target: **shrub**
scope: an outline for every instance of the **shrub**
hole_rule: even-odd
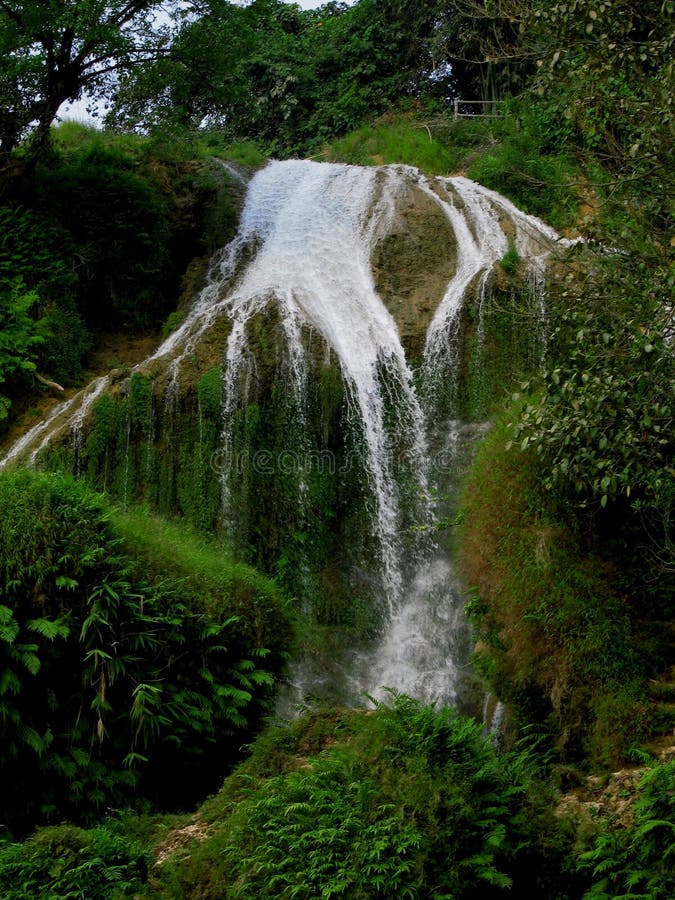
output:
[[[0,718],[4,725],[0,761],[4,783],[0,821],[13,830],[65,815],[85,820],[104,807],[145,795],[165,804],[183,802],[214,782],[236,755],[242,738],[265,706],[274,678],[264,662],[269,650],[257,641],[265,632],[267,607],[257,601],[265,593],[269,610],[275,608],[274,591],[242,566],[220,582],[220,595],[207,595],[191,577],[190,564],[184,557],[167,577],[152,567],[142,533],[134,538],[142,561],[134,561],[132,547],[123,548],[104,501],[73,480],[19,471],[0,475]],[[190,783],[174,783],[176,767],[190,765],[195,771]],[[273,665],[280,667],[282,628]],[[152,520],[146,521],[145,536],[153,534]]]
[[[571,182],[574,171],[572,164],[564,158],[543,155],[537,140],[527,133],[511,136],[477,158],[469,167],[469,176],[476,181],[503,194],[528,213],[543,217],[552,225],[559,228],[569,224],[577,207],[577,194]]]
[[[582,856],[580,862],[582,870],[592,873],[593,883],[591,888],[584,896],[584,900],[665,900],[675,896],[675,761],[653,767],[640,782],[640,795],[635,803],[633,824],[626,828],[617,828],[613,822],[606,823],[607,827],[597,838],[593,849]]]
[[[121,822],[108,820],[89,831],[68,825],[42,829],[33,837],[22,844],[0,845],[0,891],[5,900],[24,900],[28,897],[40,897],[46,900],[61,900],[68,897],[85,897],[89,900],[113,900],[127,896],[141,888],[147,877],[149,855],[139,841],[125,834]]]
[[[523,757],[500,758],[477,724],[446,709],[435,709],[403,696],[395,696],[389,705],[380,705],[370,714],[359,712],[340,718],[332,713],[323,732],[316,717],[304,720],[265,738],[266,759],[276,759],[274,767],[261,770],[259,753],[225,784],[219,819],[212,815],[208,838],[192,845],[188,853],[165,864],[160,873],[160,893],[164,896],[250,898],[263,896],[308,898],[345,896],[369,898],[436,898],[453,896],[489,898],[508,894],[517,846],[527,775]],[[323,742],[315,743],[316,734],[323,734]]]
[[[36,212],[14,205],[0,206],[0,344],[2,348],[0,374],[8,383],[8,393],[15,393],[33,383],[32,374],[38,368],[59,381],[71,384],[81,376],[80,359],[88,347],[83,324],[74,306],[74,277],[63,260],[63,245],[69,243],[63,229]]]

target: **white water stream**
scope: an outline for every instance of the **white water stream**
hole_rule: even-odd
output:
[[[234,411],[245,396],[249,353],[247,324],[253,316],[271,307],[276,311],[286,350],[286,385],[301,407],[309,370],[303,329],[318,332],[337,359],[347,393],[351,417],[361,436],[364,468],[372,497],[371,533],[379,550],[380,579],[389,615],[380,641],[370,650],[335,660],[331,676],[344,680],[344,694],[355,700],[363,690],[375,693],[382,684],[426,699],[455,700],[459,666],[457,636],[464,628],[458,586],[447,560],[429,553],[406,561],[393,449],[402,432],[415,460],[413,470],[420,499],[420,525],[429,525],[428,482],[432,478],[426,437],[430,423],[447,432],[449,445],[457,441],[461,423],[435,421],[435,409],[422,410],[395,321],[378,294],[370,262],[374,247],[395,221],[397,198],[412,183],[438,206],[450,224],[457,246],[457,265],[428,328],[423,367],[428,376],[441,366],[451,371],[457,356],[457,323],[469,287],[475,284],[483,294],[489,273],[508,250],[509,242],[501,221],[507,219],[517,252],[537,274],[559,235],[538,220],[522,213],[504,198],[464,178],[428,179],[409,167],[367,168],[288,160],[267,165],[250,181],[237,238],[215,258],[208,281],[183,323],[143,365],[165,362],[169,373],[169,399],[177,388],[180,368],[218,316],[227,316],[232,325],[224,356],[224,442],[227,447]],[[54,435],[71,429],[76,444],[90,406],[109,384],[105,376],[60,407],[13,446],[0,462],[0,468],[22,457],[33,459]],[[294,698],[315,690],[319,675],[301,659],[294,669]],[[230,473],[221,474],[225,520],[231,491]],[[394,425],[386,403],[391,396],[398,398]]]

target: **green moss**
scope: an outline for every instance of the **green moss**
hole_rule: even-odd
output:
[[[176,310],[171,312],[161,326],[161,336],[164,341],[167,337],[179,328],[184,319],[184,314],[181,312]]]
[[[507,449],[507,419],[517,413],[513,410],[501,419],[484,444],[464,485],[458,555],[461,570],[477,596],[470,609],[486,660],[481,666],[497,694],[512,704],[522,724],[545,730],[561,755],[577,760],[587,753],[596,765],[619,762],[623,751],[646,737],[651,727],[645,701],[645,663],[636,640],[636,621],[611,564],[581,546],[574,533],[572,522],[562,520],[554,513],[551,498],[541,495],[536,463],[514,449]],[[617,716],[616,696],[621,698],[628,715]]]
[[[223,375],[222,370],[218,367],[213,367],[200,378],[198,385],[198,397],[201,414],[209,419],[219,420],[221,412]]]
[[[460,361],[458,369],[451,371],[435,371],[431,384],[422,384],[421,390],[430,392],[437,416],[459,417],[469,421],[484,421],[499,412],[504,402],[538,366],[543,350],[546,323],[542,320],[537,291],[529,285],[524,285],[518,271],[508,278],[505,273],[499,274],[484,286],[475,285],[459,319],[454,339]],[[453,367],[457,359],[453,354]]]
[[[145,436],[150,423],[153,403],[153,386],[151,378],[135,372],[130,378],[128,387],[129,397],[129,417],[132,430]]]

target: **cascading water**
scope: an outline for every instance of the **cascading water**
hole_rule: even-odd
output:
[[[275,325],[274,367],[291,412],[287,450],[299,456],[310,452],[308,400],[315,335],[326,358],[336,362],[344,388],[346,427],[352,428],[359,453],[368,521],[361,523],[371,542],[384,618],[378,637],[367,646],[340,650],[331,661],[297,660],[286,702],[322,692],[322,679],[333,697],[357,703],[362,692],[376,693],[382,684],[426,699],[457,700],[463,664],[468,655],[468,634],[462,615],[461,593],[444,549],[434,547],[430,493],[452,493],[453,475],[465,454],[466,435],[473,430],[452,414],[439,419],[435,389],[441,382],[458,384],[460,361],[460,317],[472,289],[478,299],[479,338],[488,278],[512,242],[541,290],[544,259],[559,239],[555,232],[493,192],[463,178],[428,179],[410,167],[365,168],[300,161],[271,163],[250,180],[237,238],[214,259],[207,284],[180,326],[135,372],[163,370],[164,398],[151,398],[143,465],[149,478],[153,427],[162,419],[173,421],[179,403],[183,368],[191,364],[214,324],[225,319],[229,327],[221,352],[223,370],[220,430],[221,465],[217,466],[224,528],[234,529],[237,491],[242,472],[234,460],[238,424],[259,382],[255,322],[273,314]],[[387,309],[373,272],[372,257],[405,218],[400,208],[414,196],[421,197],[446,225],[438,240],[438,255],[456,254],[454,272],[433,301],[418,371],[413,374],[394,315]],[[88,412],[112,381],[106,376],[60,407],[10,449],[0,466],[28,455],[32,461],[50,441],[69,432],[77,458]],[[296,499],[301,520],[308,485],[300,465]],[[123,491],[128,491],[130,433],[127,422]],[[199,447],[202,439],[202,409],[199,403]],[[436,515],[448,512],[439,504]]]
[[[76,452],[80,440],[82,426],[86,416],[92,405],[110,383],[108,376],[100,376],[71,398],[59,404],[39,423],[13,444],[8,451],[0,460],[0,470],[14,461],[20,460],[27,454],[31,465],[40,452],[52,439],[55,433],[67,427],[73,439]]]
[[[301,399],[307,372],[301,329],[306,324],[317,331],[336,355],[347,391],[350,406],[362,430],[366,464],[374,501],[373,527],[379,545],[383,584],[391,610],[400,598],[402,579],[400,568],[400,529],[396,481],[392,466],[392,444],[384,424],[386,399],[380,385],[382,378],[397,397],[397,420],[410,431],[419,462],[420,487],[423,494],[422,468],[425,456],[422,417],[395,322],[378,297],[370,267],[370,245],[366,239],[377,174],[374,170],[345,166],[324,166],[310,162],[291,161],[266,168],[252,183],[242,218],[240,233],[240,253],[251,246],[260,248],[228,300],[228,313],[234,321],[227,348],[225,404],[226,430],[237,398],[237,385],[246,351],[246,322],[270,304],[278,311],[290,362],[289,388]],[[225,499],[228,495],[228,472],[224,472]]]

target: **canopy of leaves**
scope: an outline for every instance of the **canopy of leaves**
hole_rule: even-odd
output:
[[[534,453],[541,463],[542,485],[563,505],[569,504],[592,511],[608,508],[616,522],[638,511],[646,532],[641,539],[646,573],[648,565],[673,571],[673,506],[675,499],[675,458],[672,387],[675,382],[675,367],[669,309],[658,294],[658,286],[668,280],[666,272],[650,267],[642,270],[632,262],[611,259],[600,262],[588,273],[574,310],[567,310],[567,297],[558,298],[564,308],[553,332],[549,365],[523,388],[531,395],[512,427],[513,440],[523,452]]]
[[[170,125],[174,127],[195,127],[205,123],[222,128],[230,135],[256,139],[271,152],[285,154],[314,147],[401,102],[447,95],[456,83],[450,71],[435,64],[428,51],[427,38],[432,33],[439,6],[438,0],[413,3],[361,1],[351,7],[333,2],[310,12],[277,0],[256,0],[245,7],[212,1],[203,17],[186,21],[174,40],[169,54],[141,72],[133,71],[123,78],[109,122],[125,126]]]
[[[523,0],[458,0],[457,9],[462,18],[460,44],[469,60],[479,66],[507,67],[520,81],[518,93],[526,91],[527,104],[536,108],[549,138],[544,152],[568,143],[590,154],[607,171],[620,176],[646,207],[645,222],[649,231],[665,226],[673,211],[672,167],[669,162],[673,125],[673,0],[645,3],[634,0],[576,0],[554,3]]]

